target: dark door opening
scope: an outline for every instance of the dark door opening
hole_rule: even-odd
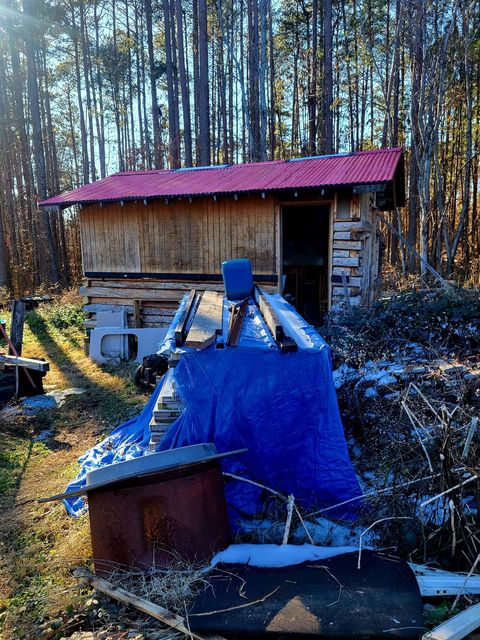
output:
[[[329,252],[329,205],[303,205],[282,207],[282,232],[283,256],[282,273],[284,277],[283,294],[312,325],[319,325],[328,309],[328,274]]]

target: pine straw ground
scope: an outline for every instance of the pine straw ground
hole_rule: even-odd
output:
[[[373,524],[368,540],[416,562],[427,562],[448,568],[479,571],[480,525],[477,511],[479,483],[473,476],[477,473],[480,437],[475,421],[480,403],[480,297],[478,292],[422,292],[401,294],[366,311],[355,311],[340,324],[330,321],[320,331],[333,347],[339,400],[352,459],[368,497],[357,521],[345,534],[344,544],[358,544],[359,534]],[[40,637],[55,639],[74,637],[79,630],[95,632],[92,638],[104,640],[127,638],[169,638],[174,636],[149,619],[82,588],[70,575],[73,567],[90,562],[88,520],[68,518],[60,504],[37,505],[32,499],[61,491],[77,471],[76,458],[120,422],[139,411],[146,398],[131,385],[131,367],[99,367],[84,356],[80,314],[76,301],[65,299],[29,314],[24,355],[48,357],[52,366],[46,382],[59,388],[82,387],[87,393],[69,397],[63,407],[29,419],[13,415],[0,425],[0,509],[1,579],[0,620],[5,640]],[[114,573],[113,582],[185,615],[186,603],[206,578],[199,568],[180,565],[172,572],[152,572],[149,576]],[[328,512],[309,513],[292,509],[289,541],[334,544],[343,528],[325,521]],[[287,499],[266,492],[269,498],[262,522],[257,522],[243,539],[264,542],[282,542],[289,508]],[[431,611],[431,623],[451,614],[451,601],[438,604]],[[49,429],[53,434],[42,442],[34,441],[34,435]]]

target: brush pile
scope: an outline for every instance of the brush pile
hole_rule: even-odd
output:
[[[362,523],[365,527],[373,524],[377,543],[419,562],[434,561],[449,569],[470,570],[480,559],[479,478],[480,440],[480,294],[475,291],[458,291],[449,294],[438,291],[407,293],[380,302],[370,310],[357,310],[339,323],[332,320],[320,331],[332,347],[335,359],[334,377],[345,427],[349,434],[350,452],[367,497]]]

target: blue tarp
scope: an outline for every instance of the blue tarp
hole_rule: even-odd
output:
[[[179,419],[169,428],[158,450],[163,450],[197,443],[214,442],[219,453],[246,447],[249,452],[222,462],[225,471],[254,480],[286,495],[293,494],[298,504],[306,508],[319,508],[334,505],[362,494],[350,462],[333,384],[330,349],[317,333],[280,296],[268,296],[283,322],[302,337],[300,350],[292,353],[280,353],[255,306],[250,306],[238,347],[218,349],[214,345],[202,351],[186,349],[174,372],[175,386],[186,407]],[[68,491],[76,489],[84,483],[86,472],[95,467],[142,455],[148,447],[150,418],[160,389],[158,387],[141,415],[118,428],[102,443],[85,454],[80,460],[82,467],[79,477],[69,485]],[[245,516],[259,513],[262,508],[262,491],[256,487],[236,480],[229,480],[225,486],[232,528]],[[69,513],[78,513],[84,503],[82,498],[65,501]],[[350,518],[355,512],[350,506],[330,511],[331,516]],[[224,339],[228,324],[228,312],[224,312]],[[164,347],[172,344],[167,333]]]

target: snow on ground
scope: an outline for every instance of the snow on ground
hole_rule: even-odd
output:
[[[317,517],[314,522],[310,521],[305,521],[305,525],[314,543],[323,546],[341,548],[353,545],[358,548],[359,541],[362,530],[360,527],[354,527],[351,525],[344,525],[332,521],[323,517]],[[305,540],[306,536],[304,525],[299,525],[293,535],[293,539],[298,542]]]
[[[253,544],[234,544],[214,556],[211,564],[212,568],[220,563],[231,564],[246,564],[257,567],[270,568],[284,567],[310,561],[322,560],[346,553],[358,552],[358,547],[352,546],[330,547],[319,547],[310,544],[296,545],[287,544],[283,545],[265,544],[261,545]]]

